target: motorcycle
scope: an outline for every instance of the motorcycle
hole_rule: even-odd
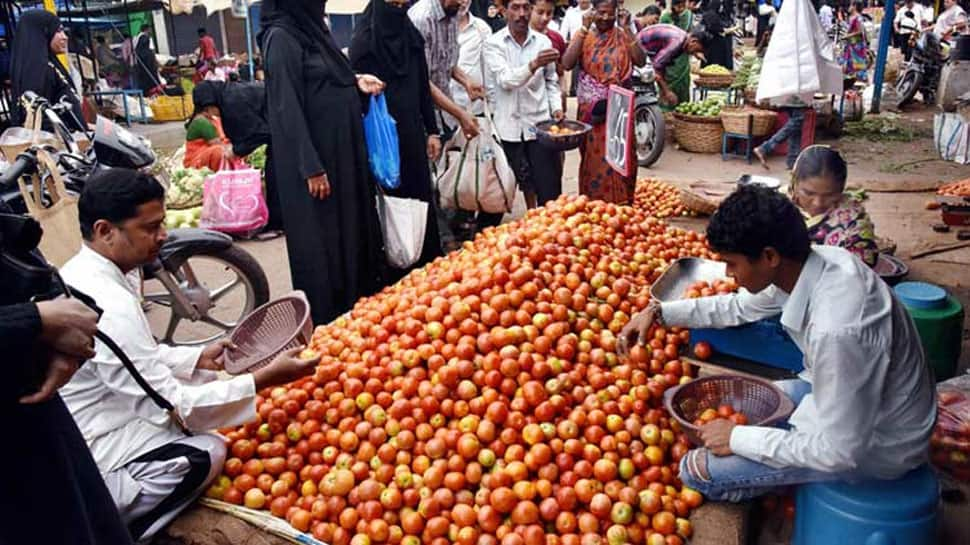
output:
[[[210,230],[188,228],[170,230],[157,260],[141,268],[141,278],[151,290],[143,294],[144,302],[169,310],[168,320],[150,320],[160,341],[170,345],[200,345],[212,342],[225,334],[254,309],[269,300],[268,281],[259,263],[247,252],[236,245],[228,235]],[[44,118],[53,129],[58,141],[56,147],[48,143],[43,146],[55,156],[63,173],[68,194],[78,196],[89,176],[106,168],[144,169],[154,164],[155,156],[146,140],[102,117],[98,118],[94,130],[84,135],[91,145],[85,146],[71,134],[62,121],[61,115],[73,115],[68,104],[51,105],[32,93],[25,93],[24,102],[29,111]],[[26,214],[26,207],[17,183],[22,177],[29,190],[36,174],[44,175],[37,166],[36,147],[28,146],[0,176],[0,197],[17,213]],[[191,327],[179,329],[183,322],[191,322]],[[7,130],[23,131],[22,127]]]
[[[913,32],[910,37],[911,58],[903,67],[896,80],[895,89],[898,97],[897,106],[901,108],[913,100],[917,92],[921,92],[924,104],[934,104],[942,69],[946,60],[940,39],[930,28],[921,32]]]
[[[665,123],[662,111],[659,106],[659,101],[652,65],[648,62],[642,67],[635,67],[632,84],[635,95],[634,122],[634,127],[637,163],[642,167],[648,167],[655,163],[662,153],[664,147],[666,134]]]

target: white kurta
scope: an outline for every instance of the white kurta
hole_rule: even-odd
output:
[[[805,370],[799,375],[813,387],[789,419],[792,430],[752,426],[735,426],[730,439],[730,449],[736,454],[775,467],[800,467],[829,472],[856,471],[875,478],[895,478],[927,460],[929,438],[936,415],[934,387],[914,323],[891,289],[863,262],[840,247],[816,246],[812,250],[790,295],[772,285],[758,294],[742,293],[664,303],[661,312],[667,324],[691,327],[731,327],[781,314],[781,323],[804,354]]]
[[[153,337],[137,293],[119,268],[101,255],[85,247],[60,270],[64,280],[71,286],[92,297],[104,311],[99,323],[99,329],[113,339],[125,352],[149,384],[172,404],[192,431],[199,432],[243,424],[256,418],[255,387],[252,375],[241,375],[228,380],[218,380],[215,373],[195,368],[202,349],[193,347],[171,347],[158,344]],[[107,474],[146,452],[185,437],[165,411],[158,407],[143,391],[125,369],[119,359],[101,342],[95,342],[96,357],[84,364],[60,393],[78,424],[102,473]]]

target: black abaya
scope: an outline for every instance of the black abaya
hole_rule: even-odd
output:
[[[708,35],[708,40],[704,45],[704,51],[705,61],[702,66],[718,64],[732,71],[733,67],[733,35],[722,35],[726,27],[719,11],[720,5],[715,2],[702,14],[702,23]]]
[[[135,54],[137,66],[135,68],[135,84],[137,88],[147,93],[149,90],[153,89],[159,85],[158,68],[155,52],[151,48],[151,37],[147,34],[143,33],[138,36],[135,45]]]
[[[282,208],[293,286],[307,293],[315,324],[328,323],[352,307],[359,298],[370,294],[377,287],[383,258],[380,231],[364,142],[360,99],[351,69],[320,20],[319,24],[295,18],[289,11],[295,3],[279,1],[264,3],[264,32],[262,39],[266,70],[268,115],[273,149],[273,171]],[[314,199],[308,191],[307,179],[326,172],[332,192],[325,200]],[[284,19],[281,23],[273,23],[270,15]]]
[[[395,119],[399,141],[401,184],[397,189],[385,191],[390,195],[424,201],[430,204],[422,255],[412,268],[420,267],[443,255],[434,205],[434,197],[426,144],[429,135],[439,133],[435,118],[423,41],[403,9],[397,14],[397,9],[381,0],[372,0],[356,27],[350,51],[352,66],[356,72],[373,74],[386,83],[385,94],[389,113]],[[390,53],[380,45],[397,44],[397,50]]]

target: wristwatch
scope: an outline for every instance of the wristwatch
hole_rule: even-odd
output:
[[[653,322],[662,327],[666,327],[663,317],[662,310],[662,304],[657,299],[653,299],[648,303],[647,310],[652,310],[653,316]]]

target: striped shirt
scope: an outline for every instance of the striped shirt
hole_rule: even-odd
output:
[[[658,24],[645,28],[639,32],[637,38],[640,43],[641,47],[650,58],[655,72],[664,75],[666,69],[684,50],[689,35],[683,30],[675,26],[666,24]]]
[[[458,64],[459,53],[458,32],[458,15],[448,15],[445,11],[440,0],[418,0],[408,11],[408,15],[413,23],[425,40],[425,53],[429,70],[430,81],[444,93],[450,97],[450,82],[453,70]]]

